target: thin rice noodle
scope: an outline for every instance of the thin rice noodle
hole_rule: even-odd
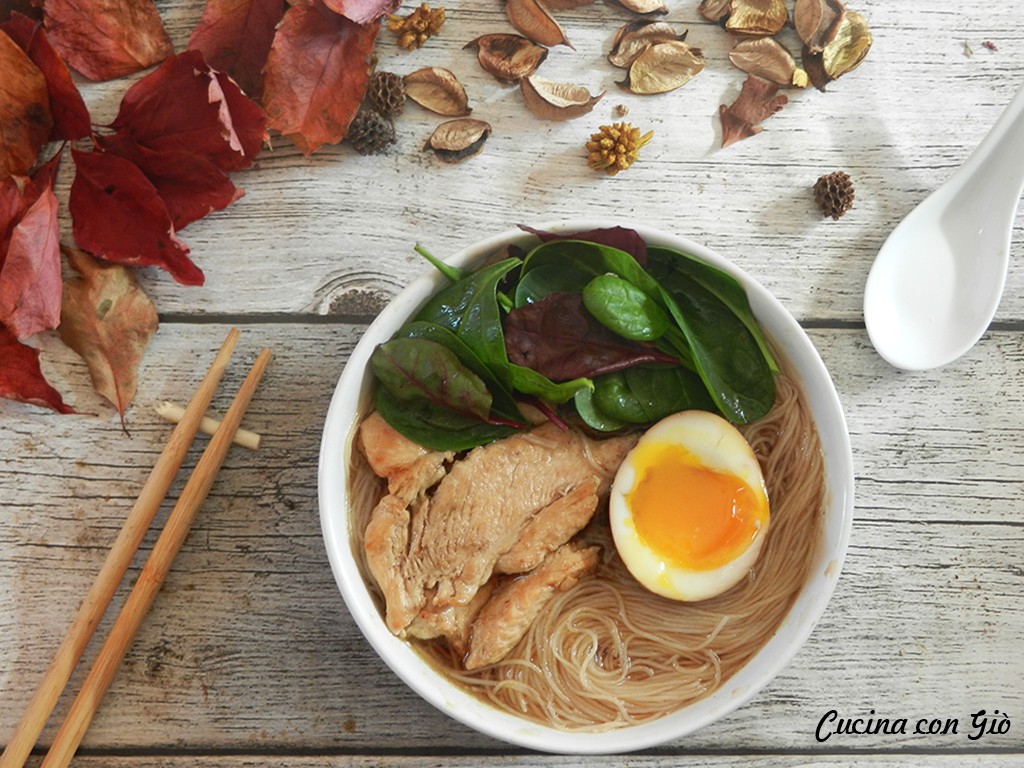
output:
[[[722,596],[698,603],[681,603],[661,598],[644,589],[628,572],[617,555],[603,513],[582,534],[587,541],[602,544],[604,555],[596,576],[582,581],[573,589],[554,598],[513,651],[501,662],[474,672],[463,671],[461,661],[442,641],[416,645],[454,681],[504,710],[564,730],[604,731],[656,718],[710,694],[747,662],[773,635],[804,584],[819,536],[824,499],[824,468],[818,437],[803,398],[795,382],[783,374],[777,377],[776,405],[766,417],[742,429],[762,465],[771,504],[771,524],[763,553],[748,578]],[[355,528],[361,532],[380,487],[364,479],[354,507],[363,513]]]

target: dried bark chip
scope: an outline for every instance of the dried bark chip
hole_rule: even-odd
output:
[[[783,94],[777,94],[778,85],[749,74],[742,87],[740,95],[733,105],[720,105],[720,118],[722,126],[722,148],[742,139],[755,135],[762,130],[759,124],[782,108],[788,101],[788,97]]]
[[[647,48],[654,43],[677,40],[684,41],[688,33],[676,33],[675,29],[666,21],[638,20],[626,24],[618,30],[608,57],[609,62],[616,67],[626,68]]]
[[[479,62],[482,68],[500,81],[507,83],[514,83],[525,77],[532,75],[548,55],[548,49],[521,35],[508,33],[486,34],[469,42],[464,48],[477,48]]]
[[[579,117],[592,111],[594,105],[604,97],[604,91],[595,97],[584,87],[571,84],[559,83],[531,76],[520,79],[520,87],[526,105],[535,116],[548,120],[564,120]]]
[[[458,118],[440,124],[428,140],[427,147],[433,150],[438,157],[446,162],[452,163],[459,162],[480,153],[492,130],[491,126],[487,122],[472,118]]]
[[[404,83],[407,97],[429,110],[444,116],[466,116],[472,111],[468,104],[468,98],[463,86],[453,72],[445,68],[437,67],[424,67],[404,76]]]
[[[506,0],[506,14],[513,27],[528,38],[536,43],[549,47],[557,45],[565,45],[570,48],[574,48],[568,41],[562,28],[541,0]]]
[[[631,92],[639,94],[654,94],[667,92],[679,88],[704,69],[705,61],[701,50],[690,46],[679,39],[653,43],[640,53],[630,65],[627,77],[621,84],[628,88]]]

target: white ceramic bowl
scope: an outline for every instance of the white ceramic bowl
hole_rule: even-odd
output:
[[[570,221],[535,225],[540,230],[568,232],[618,225],[636,229],[646,242],[683,250],[733,275],[745,288],[755,315],[798,375],[818,428],[825,459],[827,494],[823,530],[806,584],[773,638],[714,694],[653,721],[602,733],[566,733],[504,713],[447,681],[404,641],[390,634],[361,574],[351,547],[346,475],[355,427],[370,401],[371,377],[366,366],[374,347],[390,338],[417,309],[447,281],[434,270],[415,281],[381,312],[356,347],[340,379],[329,408],[322,441],[319,471],[319,500],[322,529],[332,570],[351,615],[381,658],[418,694],[445,713],[480,732],[523,747],[550,752],[577,754],[605,754],[638,750],[680,738],[726,715],[750,700],[792,660],[824,611],[840,573],[852,526],[853,496],[852,455],[842,407],[830,377],[814,346],[790,314],[770,293],[748,275],[707,248],[683,238],[629,222]],[[457,267],[471,266],[511,241],[530,242],[532,237],[517,229],[500,233],[471,245],[445,261]]]

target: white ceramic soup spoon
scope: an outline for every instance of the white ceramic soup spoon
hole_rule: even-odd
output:
[[[1002,296],[1008,265],[1012,230],[1019,198],[1024,190],[1024,87],[1020,88],[990,131],[962,166],[899,223],[883,244],[869,273],[864,294],[864,316],[869,336],[878,353],[895,367],[910,370],[926,370],[950,363],[971,348],[988,328]]]

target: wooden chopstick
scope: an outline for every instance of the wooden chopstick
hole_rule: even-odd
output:
[[[258,356],[225,416],[221,426],[208,444],[185,486],[150,554],[135,585],[132,589],[42,764],[43,768],[61,768],[70,762],[114,677],[127,650],[137,633],[189,531],[199,509],[209,492],[230,447],[235,433],[272,354],[265,348]]]
[[[164,500],[191,445],[234,350],[239,336],[238,329],[231,329],[190,403],[181,421],[175,428],[152,470],[96,578],[84,600],[0,758],[0,768],[22,768],[114,595],[142,540]]]

